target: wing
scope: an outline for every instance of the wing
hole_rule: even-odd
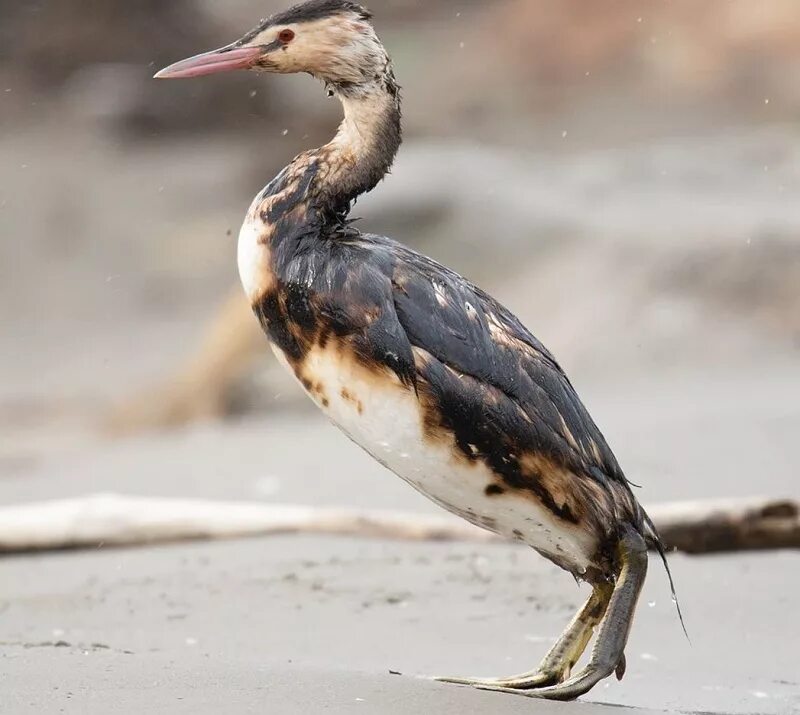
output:
[[[395,318],[415,356],[417,376],[431,391],[447,428],[454,432],[458,446],[471,458],[489,458],[494,468],[507,472],[510,481],[528,480],[516,463],[523,453],[531,452],[572,472],[605,484],[610,480],[627,486],[627,481],[608,444],[553,356],[507,308],[460,276],[432,260],[386,238],[364,237],[374,240],[373,251],[383,254],[379,262],[390,279],[393,309],[384,306],[383,325],[394,344],[399,338]],[[408,353],[404,344],[397,352]]]

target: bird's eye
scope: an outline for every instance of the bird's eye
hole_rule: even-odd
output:
[[[279,41],[283,43],[288,43],[294,39],[295,35],[294,31],[288,28],[280,31],[278,35]]]

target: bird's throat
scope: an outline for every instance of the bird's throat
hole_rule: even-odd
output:
[[[312,188],[315,202],[321,211],[339,215],[346,214],[353,200],[363,193],[370,191],[389,171],[401,142],[401,115],[399,98],[396,84],[382,80],[337,93],[343,105],[344,117],[334,138],[314,153],[319,163],[319,169]]]

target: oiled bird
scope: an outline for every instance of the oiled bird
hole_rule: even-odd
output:
[[[388,54],[377,36],[366,8],[347,0],[311,0],[268,18],[232,44],[173,64],[155,75],[160,78],[193,77],[236,69],[313,75],[343,104],[344,119],[329,144],[297,155],[252,201],[238,239],[238,265],[243,287],[277,357],[293,374],[314,402],[337,426],[378,461],[442,507],[482,527],[523,543],[592,586],[592,594],[535,670],[505,678],[442,678],[457,683],[551,699],[574,699],[614,672],[621,677],[625,669],[624,650],[647,567],[647,544],[662,548],[654,527],[635,497],[614,455],[554,357],[508,309],[460,275],[392,239],[359,231],[347,217],[356,197],[373,189],[388,173],[401,142],[401,97]],[[571,672],[597,628],[597,639],[586,667]]]

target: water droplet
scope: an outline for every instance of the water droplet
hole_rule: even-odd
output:
[[[459,46],[462,50],[465,46],[465,43],[463,41],[459,43]]]
[[[257,94],[257,90],[251,90],[249,93],[249,97],[252,98],[254,98]]]
[[[561,133],[562,138],[566,138],[568,134],[569,133],[565,130],[564,129]]]
[[[767,105],[768,105],[770,101],[769,98],[765,98],[764,100],[764,104]]]
[[[283,128],[282,135],[284,136],[288,135],[288,133],[289,131],[288,128],[284,129]]]
[[[652,608],[656,606],[656,601],[650,601],[647,603],[648,607]]]

